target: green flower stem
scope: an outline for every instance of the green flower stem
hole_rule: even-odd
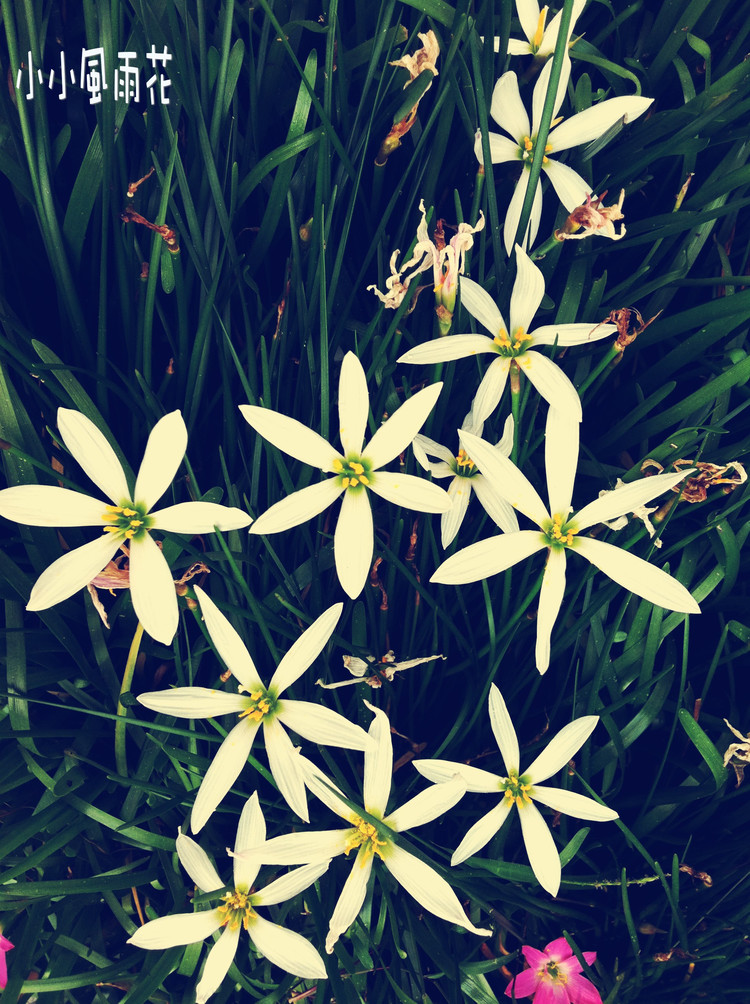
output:
[[[553,57],[548,88],[537,135],[534,139],[534,148],[527,187],[514,242],[523,246],[536,188],[540,178],[547,139],[552,119],[554,102],[558,87],[566,48],[573,4],[573,0],[564,0],[559,29],[559,33]]]
[[[582,398],[584,394],[588,389],[599,377],[621,354],[616,348],[612,345],[601,361],[588,376],[578,390]]]
[[[518,367],[515,363],[511,363],[510,372],[510,384],[512,413],[514,422],[513,443],[510,459],[515,464],[517,463],[520,425],[520,375]]]
[[[543,244],[534,251],[529,254],[530,259],[533,261],[541,260],[555,247],[562,243],[553,233]]]
[[[116,766],[118,774],[123,777],[127,777],[126,733],[127,710],[122,703],[122,695],[131,689],[135,667],[144,630],[143,625],[139,622],[133,637],[126,662],[116,713],[118,717],[115,726],[115,748]]]

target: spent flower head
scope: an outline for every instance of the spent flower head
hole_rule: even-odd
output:
[[[550,409],[546,425],[545,450],[549,510],[544,504],[532,485],[517,467],[488,443],[468,433],[461,433],[461,441],[487,479],[513,506],[536,524],[538,530],[524,530],[477,542],[451,556],[437,570],[430,581],[448,584],[473,582],[501,572],[537,552],[547,548],[548,557],[540,594],[537,621],[536,664],[541,674],[547,671],[550,659],[550,637],[565,593],[567,552],[571,551],[582,556],[624,588],[666,609],[699,614],[700,608],[687,589],[669,574],[626,550],[581,534],[587,528],[635,510],[674,486],[689,473],[685,471],[642,479],[610,492],[571,514],[571,503],[579,450],[579,423]]]
[[[571,791],[540,785],[564,766],[589,737],[599,720],[597,716],[585,716],[570,723],[561,730],[527,769],[521,771],[518,739],[505,703],[498,688],[492,683],[489,698],[490,723],[504,763],[506,775],[502,776],[469,765],[438,759],[414,760],[414,767],[427,779],[440,784],[457,775],[463,778],[468,792],[501,793],[502,797],[495,807],[470,828],[451,858],[451,865],[457,865],[481,850],[501,827],[514,807],[518,808],[524,842],[531,867],[541,886],[554,897],[558,894],[561,878],[561,865],[556,845],[546,822],[534,803],[538,802],[560,812],[581,819],[604,821],[619,818],[617,813],[592,799]]]
[[[328,861],[320,861],[292,871],[257,891],[252,887],[261,864],[243,855],[265,841],[266,825],[258,799],[255,792],[244,806],[238,825],[233,858],[233,884],[222,896],[222,905],[207,911],[162,917],[144,924],[127,942],[150,951],[197,943],[222,929],[222,934],[212,947],[205,962],[202,977],[196,988],[196,1004],[202,1004],[217,991],[236,955],[241,929],[246,930],[257,951],[285,971],[307,979],[326,979],[325,964],[316,949],[301,935],[266,920],[256,912],[256,908],[285,902],[310,886],[328,868]],[[205,852],[195,841],[180,832],[176,840],[176,849],[181,863],[202,893],[218,893],[226,887]]]
[[[282,795],[293,810],[307,822],[308,814],[304,780],[299,757],[284,727],[313,742],[348,749],[365,750],[370,742],[365,731],[329,708],[313,703],[286,699],[281,696],[316,660],[332,635],[343,609],[343,603],[334,605],[317,618],[297,640],[280,662],[267,688],[263,683],[244,644],[233,627],[208,596],[197,586],[196,591],[208,633],[220,656],[240,685],[237,694],[201,687],[186,687],[140,695],[137,701],[154,711],[185,718],[212,718],[235,712],[240,719],[223,741],[201,783],[192,812],[191,827],[194,833],[200,830],[238,777],[246,761],[258,730],[262,727],[270,769]]]
[[[187,430],[179,410],[163,416],[150,433],[136,482],[132,489],[112,446],[90,419],[78,412],[63,408],[58,409],[58,425],[63,442],[82,469],[107,498],[108,502],[62,487],[31,485],[12,487],[0,492],[0,515],[28,526],[97,527],[102,531],[96,539],[63,555],[43,572],[32,589],[27,610],[43,610],[71,596],[97,577],[123,545],[127,546],[129,558],[129,585],[135,613],[148,634],[167,645],[172,641],[178,625],[178,606],[170,567],[150,533],[155,530],[194,534],[241,528],[252,522],[250,516],[240,510],[208,502],[185,502],[154,511],[154,505],[168,489],[186,452]]]
[[[254,522],[251,533],[270,534],[291,528],[319,514],[340,496],[344,496],[334,535],[334,557],[339,580],[345,592],[355,599],[363,589],[372,561],[374,546],[373,519],[369,496],[371,492],[397,505],[423,512],[443,512],[450,508],[451,502],[446,493],[436,485],[411,475],[392,473],[380,470],[408,447],[433,408],[442,387],[441,382],[425,388],[410,398],[381,426],[367,443],[363,445],[369,412],[369,396],[364,369],[355,354],[349,351],[342,362],[339,386],[339,432],[342,450],[338,451],[318,434],[296,420],[262,407],[240,406],[241,413],[256,431],[275,446],[295,458],[318,467],[331,476],[326,480],[295,492],[273,505]]]
[[[472,405],[472,423],[479,426],[492,414],[501,399],[511,368],[524,373],[551,406],[581,421],[582,410],[578,392],[560,367],[537,349],[544,346],[569,346],[589,343],[614,333],[617,327],[612,324],[577,323],[545,325],[529,330],[544,296],[545,284],[543,274],[521,247],[516,245],[517,274],[510,301],[509,326],[491,296],[477,283],[467,278],[460,279],[462,305],[490,332],[489,336],[481,334],[458,334],[428,342],[411,349],[399,358],[397,362],[422,364],[445,362],[485,353],[495,356],[479,386]]]

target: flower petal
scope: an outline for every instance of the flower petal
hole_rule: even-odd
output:
[[[376,469],[384,466],[405,450],[411,443],[432,410],[442,389],[443,383],[439,382],[425,388],[405,401],[397,410],[376,432],[362,452]]]
[[[517,273],[511,296],[510,309],[510,324],[511,332],[515,333],[519,327],[526,333],[529,329],[533,318],[538,310],[543,298],[545,290],[545,284],[543,274],[519,245],[515,245]]]
[[[583,716],[567,724],[560,732],[556,734],[546,747],[523,773],[535,784],[545,780],[560,770],[583,745],[595,728],[599,720],[598,716]]]
[[[479,541],[457,552],[440,565],[431,578],[431,582],[453,585],[478,581],[503,571],[547,546],[543,537],[538,531],[520,531],[516,533],[508,533],[485,540]]]
[[[384,819],[385,824],[398,832],[403,832],[432,821],[455,806],[467,791],[466,784],[459,773],[444,783],[435,784],[413,797]]]
[[[205,851],[192,839],[179,830],[176,840],[176,848],[180,862],[183,867],[195,884],[202,892],[206,893],[224,889],[225,885]]]
[[[569,213],[585,202],[586,198],[593,190],[579,174],[567,165],[549,159],[543,167],[560,201]]]
[[[188,435],[184,421],[180,412],[176,410],[166,415],[157,422],[149,436],[141,465],[136,480],[133,501],[139,504],[145,505],[147,511],[151,509],[171,484],[184,457],[187,445]]]
[[[346,593],[354,600],[359,595],[364,587],[372,563],[374,548],[374,532],[371,506],[366,489],[362,488],[356,491],[346,490],[342,504],[334,535],[334,557],[339,582]]]
[[[467,432],[459,432],[459,437],[468,454],[475,462],[494,490],[505,498],[517,509],[540,526],[549,520],[550,516],[539,495],[519,468],[489,443]]]
[[[441,477],[449,476],[454,473],[450,465],[455,462],[455,458],[449,449],[426,436],[419,434],[412,441],[412,448],[416,459],[424,469],[430,471],[434,476]],[[438,457],[442,464],[433,464],[428,461],[428,456]]]
[[[570,513],[572,496],[579,454],[580,432],[580,424],[573,416],[549,408],[545,430],[545,462],[550,514],[559,516],[565,521]]]
[[[327,871],[331,859],[308,863],[303,867],[297,868],[278,878],[262,889],[252,894],[252,906],[266,906],[275,905],[287,901],[306,889],[318,878]]]
[[[520,1000],[526,997],[531,997],[538,993],[538,988],[540,987],[542,979],[537,969],[528,969],[515,976],[508,985],[505,992],[506,996],[511,997],[515,1000]],[[541,1004],[541,997],[536,997],[540,1004]],[[569,1002],[563,1002],[563,1004],[569,1004]]]
[[[312,793],[335,813],[348,822],[352,823],[356,814],[338,795],[343,795],[339,788],[314,764],[305,757],[300,755],[299,759],[300,767],[306,785]],[[347,831],[334,831],[338,832],[349,832]]]
[[[445,920],[459,925],[472,932],[481,936],[489,936],[492,931],[475,927],[466,915],[453,889],[432,867],[396,845],[390,844],[384,856],[384,863],[394,877],[422,906],[435,915]]]
[[[496,775],[482,769],[461,763],[438,759],[422,759],[412,761],[413,765],[422,776],[437,784],[449,783],[456,774],[460,774],[468,792],[475,792],[486,793],[498,791],[501,779]]]
[[[447,492],[437,485],[422,478],[406,474],[378,471],[373,477],[370,487],[373,492],[395,505],[421,512],[448,512],[451,507],[451,500]]]
[[[665,609],[688,613],[700,613],[700,607],[686,588],[674,578],[661,569],[623,549],[601,541],[587,537],[578,539],[575,550],[624,588]]]
[[[256,791],[245,803],[238,823],[233,852],[233,877],[235,889],[245,892],[250,891],[259,870],[260,860],[252,857],[248,853],[266,842],[266,824]]]
[[[550,550],[542,582],[539,600],[535,654],[536,668],[543,675],[549,667],[550,658],[551,634],[563,600],[566,581],[566,556],[564,551]]]
[[[488,136],[491,163],[496,164],[518,160],[520,150],[517,143],[500,134],[491,132]],[[479,164],[483,165],[483,150],[481,129],[475,133],[474,152]]]
[[[559,891],[561,876],[561,867],[559,855],[553,838],[546,822],[533,803],[522,806],[519,810],[523,838],[530,864],[535,875],[541,886],[551,895],[556,897]]]
[[[675,486],[690,472],[682,472],[658,475],[640,479],[622,486],[593,501],[575,514],[575,522],[580,531],[598,523],[613,519],[624,514],[633,512],[638,508]]]
[[[571,1000],[578,1004],[602,1004],[602,998],[595,986],[587,979],[583,976],[577,973],[570,973],[567,978],[567,989]]]
[[[491,415],[499,403],[502,396],[510,369],[510,358],[498,357],[489,366],[478,388],[472,404],[473,423],[481,424]]]
[[[223,981],[235,956],[239,939],[240,927],[227,926],[218,940],[212,947],[207,957],[203,970],[201,979],[196,987],[196,1004],[202,1004],[215,993]]]
[[[130,541],[130,554],[129,577],[131,597],[135,612],[147,633],[152,637],[166,645],[171,644],[179,624],[179,613],[174,581],[168,564],[162,552],[150,535],[146,533]]]
[[[326,938],[325,949],[327,954],[331,954],[336,943],[341,935],[346,932],[358,915],[362,907],[373,864],[373,855],[369,854],[368,845],[363,845],[359,849],[351,871],[343,887],[329,924],[329,930]]]
[[[249,532],[255,534],[271,534],[292,528],[316,516],[332,504],[344,490],[337,478],[329,478],[319,483],[308,486],[282,499],[273,505],[254,521]]]
[[[30,611],[44,610],[68,598],[88,584],[107,564],[119,547],[121,541],[112,539],[115,534],[103,534],[94,540],[61,556],[52,563],[38,578],[32,589],[26,609]]]
[[[533,245],[538,231],[542,208],[542,198],[541,181],[538,182],[535,193],[525,239],[518,233],[518,229],[523,205],[529,181],[530,172],[525,166],[516,185],[507,210],[504,223],[503,238],[506,252],[510,258],[514,246],[518,243],[525,247]]]
[[[183,687],[164,691],[143,693],[137,697],[138,702],[153,711],[177,717],[195,719],[217,717],[224,714],[240,713],[246,708],[248,701],[242,695],[200,687]]]
[[[280,694],[297,680],[313,663],[318,657],[328,642],[338,622],[343,610],[343,603],[338,603],[331,606],[312,623],[294,643],[281,660],[271,680],[268,688],[276,695]]]
[[[287,834],[270,839],[250,852],[245,856],[256,863],[271,864],[294,864],[320,862],[328,862],[331,858],[344,853],[354,831],[350,828],[312,832],[304,831]]]
[[[217,909],[190,914],[179,914],[160,918],[148,922],[137,930],[127,943],[146,949],[168,948],[195,943],[203,940],[221,927],[224,917]]]
[[[306,979],[326,979],[326,972],[324,962],[315,948],[301,935],[256,916],[249,922],[248,931],[254,943],[261,953],[274,964],[285,971]]]
[[[553,54],[559,33],[560,23],[563,11],[559,11],[552,19],[545,30],[542,43],[537,52],[537,58],[546,58]],[[576,22],[585,7],[587,0],[574,0],[569,26],[568,35],[569,39]]]
[[[298,753],[280,722],[266,719],[264,723],[264,739],[271,772],[283,797],[296,814],[306,822],[309,822],[309,815],[304,778],[299,762]]]
[[[580,398],[575,387],[559,366],[541,353],[532,350],[519,357],[517,361],[521,369],[552,408],[569,415],[580,422],[582,418],[582,408]]]
[[[281,700],[277,706],[279,720],[288,728],[307,740],[321,745],[353,750],[366,750],[371,743],[367,734],[362,728],[331,709],[311,702]]]
[[[519,524],[514,510],[510,504],[496,492],[492,484],[480,473],[471,480],[471,485],[484,509],[500,529],[505,533],[512,533],[519,531]]]
[[[567,346],[587,344],[608,336],[616,332],[616,326],[609,324],[596,324],[589,323],[561,324],[556,324],[541,326],[533,331],[533,342],[534,346],[545,345],[552,345]]]
[[[516,0],[516,9],[522,29],[528,41],[533,39],[537,29],[541,12],[538,5],[537,0]]]
[[[376,715],[369,728],[369,735],[372,741],[371,745],[364,755],[364,780],[363,784],[364,804],[366,811],[379,818],[384,817],[391,788],[393,768],[393,753],[389,718],[382,710],[365,701],[366,706]]]
[[[653,104],[653,99],[635,96],[624,96],[606,100],[572,116],[550,132],[548,141],[552,146],[554,153],[592,141],[602,135],[622,118],[626,122],[632,121],[644,113]]]
[[[552,60],[548,60],[539,75],[532,97],[532,124],[533,136],[537,135],[548,90],[552,66]],[[563,58],[559,80],[552,111],[552,122],[557,118],[558,112],[566,93],[567,86],[571,71],[571,62],[566,48]],[[551,142],[549,137],[547,143]]]
[[[196,797],[191,816],[191,829],[194,834],[200,831],[236,780],[245,764],[260,723],[245,719],[241,719],[225,738],[214,757],[202,781]]]
[[[472,491],[472,485],[481,475],[474,479],[455,476],[448,487],[447,494],[452,503],[450,509],[441,515],[441,543],[444,550],[448,547],[455,537],[465,517]]]
[[[534,800],[546,805],[558,812],[580,819],[600,821],[609,821],[620,817],[618,813],[588,797],[571,791],[534,785],[531,793]]]
[[[427,364],[439,362],[446,362],[468,357],[481,353],[496,352],[491,338],[480,334],[459,334],[440,338],[412,348],[398,359],[399,363]]]
[[[217,503],[199,502],[187,502],[174,505],[150,514],[152,528],[179,533],[212,533],[215,527],[223,531],[242,528],[253,522],[250,516],[238,508],[225,506]]]
[[[107,504],[87,495],[57,486],[35,485],[21,485],[0,491],[0,515],[15,522],[30,526],[69,527],[94,526],[101,527]]]
[[[57,418],[58,424],[64,443],[88,477],[117,505],[129,499],[130,493],[126,477],[121,464],[108,440],[92,421],[80,412],[64,408],[59,408]]]
[[[481,850],[499,830],[513,807],[513,801],[503,798],[495,807],[477,821],[469,830],[452,856],[451,861],[452,866],[458,865]]]
[[[516,73],[508,70],[496,82],[491,100],[490,113],[495,122],[516,140],[516,157],[519,154],[523,141],[531,135],[531,125],[528,114],[521,99]]]
[[[356,355],[350,351],[344,357],[340,371],[338,408],[339,414],[339,436],[345,456],[361,454],[369,412],[369,395],[364,368]]]
[[[258,687],[265,688],[248,651],[237,632],[225,616],[206,593],[198,586],[194,586],[207,631],[221,659],[246,691],[250,691]]]
[[[493,338],[499,335],[500,331],[506,329],[506,324],[497,304],[488,292],[476,282],[466,277],[461,277],[459,283],[462,305],[468,312],[488,330]],[[450,341],[454,342],[458,338],[478,337],[463,335],[453,335],[448,338],[439,339],[440,342]],[[495,351],[491,341],[486,348],[478,351]]]
[[[513,725],[503,697],[497,686],[493,683],[490,688],[488,704],[491,726],[506,769],[506,773],[520,770],[520,756],[517,735]]]
[[[272,410],[256,406],[240,405],[239,409],[250,426],[270,443],[294,458],[329,473],[334,471],[333,462],[340,454],[321,436],[297,420]]]

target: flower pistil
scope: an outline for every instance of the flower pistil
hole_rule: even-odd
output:
[[[379,839],[376,827],[355,815],[353,819],[354,826],[346,842],[344,853],[348,855],[351,850],[366,845],[365,859],[376,854],[383,858],[381,848],[386,846],[387,841]]]
[[[259,688],[251,691],[250,690],[246,708],[239,714],[239,718],[250,718],[252,721],[259,722],[274,711],[275,707],[275,698],[268,692]],[[241,693],[244,688],[240,687],[239,690]]]
[[[101,519],[106,524],[103,528],[104,533],[111,533],[120,535],[125,539],[129,540],[142,535],[150,528],[152,522],[148,519],[145,507],[128,501],[119,506],[107,505]]]
[[[343,460],[338,458],[333,461],[333,468],[339,477],[339,481],[343,488],[357,488],[361,485],[370,485],[372,478],[372,468],[370,463],[362,457]]]
[[[241,924],[247,932],[251,920],[257,916],[252,907],[251,897],[248,892],[237,889],[226,893],[221,897],[225,904],[217,908],[223,916],[221,926],[228,927],[232,930],[237,930]]]
[[[511,770],[507,779],[501,784],[501,788],[504,792],[504,799],[515,804],[519,809],[526,805],[531,804],[532,800],[529,793],[532,786],[526,775],[519,776],[517,771]]]

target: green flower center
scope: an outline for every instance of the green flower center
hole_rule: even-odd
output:
[[[543,527],[548,544],[553,548],[558,550],[574,545],[574,539],[578,531],[574,521],[565,522],[561,515],[557,513],[549,523],[545,523]]]
[[[567,982],[567,975],[561,971],[557,963],[553,961],[549,962],[540,970],[539,975],[544,978],[548,978],[550,981],[559,985],[565,985]]]
[[[363,457],[351,457],[344,460],[337,457],[333,462],[333,467],[338,477],[339,484],[344,488],[351,489],[359,489],[363,486],[368,486],[372,480],[372,464]]]
[[[519,776],[517,771],[511,770],[508,777],[501,785],[501,788],[504,792],[504,798],[509,801],[515,803],[519,809],[525,805],[531,804],[532,800],[528,793],[532,785],[525,775]]]
[[[235,931],[241,924],[247,932],[250,920],[256,916],[252,906],[250,893],[235,889],[234,892],[226,892],[222,898],[224,904],[218,908],[223,917],[221,924]]]
[[[118,506],[107,506],[101,518],[105,524],[103,532],[121,535],[125,539],[138,538],[148,531],[151,525],[151,521],[147,515],[146,509],[144,505],[127,501]]]
[[[526,166],[530,166],[533,157],[536,140],[528,136],[524,136],[519,147],[519,158],[524,161]],[[550,162],[546,154],[551,153],[553,149],[552,145],[547,143],[544,149],[544,155],[542,160],[543,166]]]
[[[499,355],[510,358],[514,358],[525,353],[530,344],[534,340],[532,336],[519,327],[511,337],[505,329],[500,329],[499,333],[493,340],[494,344]]]
[[[260,722],[267,716],[272,715],[275,710],[276,704],[276,698],[267,691],[259,688],[249,692],[245,709],[239,714],[239,718],[243,718],[247,717],[256,722]],[[238,691],[242,692],[244,688],[240,687]]]
[[[371,824],[365,821],[356,815],[353,820],[354,826],[347,839],[344,852],[347,856],[351,850],[365,845],[367,857],[377,853],[382,859],[383,855],[381,848],[385,847],[387,842],[379,838],[376,828]]]
[[[455,466],[456,474],[462,477],[472,478],[479,473],[475,463],[467,454],[464,449],[460,449],[458,454],[455,458]]]

